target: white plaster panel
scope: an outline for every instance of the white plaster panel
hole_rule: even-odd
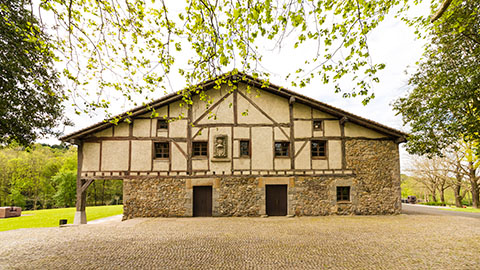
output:
[[[325,136],[341,136],[340,125],[338,120],[325,120],[323,124],[324,128]]]
[[[172,154],[171,158],[172,166],[172,170],[180,170],[185,171],[187,168],[187,160],[186,158],[178,148],[176,144],[172,143],[171,144],[171,154]],[[178,146],[186,153],[187,153],[187,143],[183,142],[177,142]]]
[[[214,128],[210,128],[210,135],[208,147],[209,147],[210,167],[210,171],[219,174],[225,173],[226,174],[231,174],[231,164],[232,152],[233,146],[232,148],[231,131],[231,127],[216,127]],[[227,135],[227,139],[228,143],[227,148],[228,149],[227,154],[227,158],[223,161],[217,162],[219,161],[212,161],[214,155],[215,135]]]
[[[270,124],[274,123],[270,120],[262,113],[253,106],[250,102],[245,99],[240,95],[238,95],[237,98],[238,123],[255,124]]]
[[[178,102],[174,102],[169,105],[169,116],[173,118],[184,117],[184,118],[187,117],[187,105],[181,101],[176,101]]]
[[[249,139],[250,137],[250,131],[248,127],[234,127],[234,137],[237,139]]]
[[[154,159],[153,162],[153,171],[168,171],[169,169],[169,160]],[[171,146],[172,148],[172,145]]]
[[[272,128],[268,127],[252,127],[251,149],[252,151],[252,169],[257,170],[273,170],[273,135]]]
[[[233,157],[239,157],[240,153],[240,149],[238,148],[240,148],[239,144],[240,144],[238,140],[235,140],[233,143]]]
[[[234,162],[234,169],[237,170],[249,170],[250,166],[250,158],[242,158],[238,159],[235,159]]]
[[[317,130],[319,131],[314,130],[313,132],[313,136],[316,137],[323,137],[324,135],[323,131]]]
[[[186,138],[187,134],[187,123],[188,123],[186,119],[183,119],[179,120],[175,120],[169,123],[169,137],[173,137],[171,138],[177,137]]]
[[[152,164],[152,141],[137,141],[133,140],[131,148],[132,152],[131,157],[131,171],[150,171]]]
[[[341,141],[339,140],[329,140],[328,143],[328,155],[329,165],[330,169],[341,169],[342,167],[342,158]]]
[[[280,127],[276,127],[275,126],[274,131],[275,140],[289,140],[289,137],[288,138],[284,133],[284,132],[288,135],[289,136],[290,134],[290,128],[288,128],[282,127],[280,130]],[[282,133],[282,129],[284,131]]]
[[[294,121],[294,132],[295,138],[310,138],[312,135],[312,121]]]
[[[348,137],[357,137],[376,138],[386,138],[387,136],[370,129],[366,128],[350,122],[346,122],[345,125],[345,136]]]
[[[165,138],[168,137],[168,131],[166,130],[160,130],[159,132],[158,130],[156,135],[157,137],[161,137]]]
[[[192,169],[195,170],[208,170],[208,160],[206,159],[193,159],[192,162]]]
[[[291,169],[291,159],[287,158],[275,158],[274,163],[275,161],[275,170],[287,170]]]
[[[328,161],[325,159],[313,159],[312,162],[312,169],[328,169]]]
[[[321,111],[314,109],[313,110],[313,117],[316,118],[335,118],[335,117],[331,115]]]
[[[114,127],[114,136],[117,137],[122,137],[129,136],[129,124],[124,122],[122,123],[120,123]]]
[[[158,120],[157,118],[153,118],[151,121],[151,132],[150,136],[153,137],[154,137],[158,136],[157,131],[157,124]]]
[[[93,134],[93,136],[98,137],[112,137],[112,128],[110,127],[111,128],[107,128],[102,130],[98,132]]]
[[[192,136],[193,136],[198,133],[198,134],[195,138],[195,140],[208,140],[208,128],[205,128],[200,131],[200,128],[194,127],[192,129]],[[200,133],[197,132],[201,131],[200,132]]]
[[[296,118],[307,119],[311,119],[312,117],[311,107],[298,103],[294,103],[293,106],[293,117]]]
[[[267,114],[277,122],[280,123],[289,123],[290,120],[288,99],[272,94],[251,86],[250,93],[246,92],[247,86],[241,82],[239,85],[239,91],[245,94]]]
[[[107,171],[124,171],[128,170],[129,146],[129,141],[102,141],[102,170]]]
[[[133,124],[133,136],[136,137],[150,137],[151,123],[151,119],[134,119]]]
[[[82,171],[99,171],[100,149],[100,143],[84,143],[83,146],[83,156],[82,167]]]
[[[214,108],[210,110],[210,113],[205,116],[198,124],[208,124],[233,123],[233,95],[231,94]],[[212,98],[214,98],[214,103],[222,99],[225,94],[227,94],[226,90],[222,91],[218,90],[212,91],[207,92],[212,94]],[[196,119],[201,115],[199,114],[193,118]],[[202,101],[199,102],[202,103]]]
[[[304,148],[299,152],[299,151],[304,144],[306,142],[301,141],[297,141],[296,143],[295,141],[295,149],[298,154],[295,160],[295,168],[298,169],[311,169],[310,158],[311,160],[310,144],[311,143],[307,142]]]
[[[168,106],[164,106],[159,108],[158,108],[154,111],[157,113],[156,117],[163,118],[169,117],[168,116]]]

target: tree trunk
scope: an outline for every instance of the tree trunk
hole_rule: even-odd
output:
[[[480,208],[479,187],[476,175],[476,170],[474,167],[474,166],[473,162],[469,162],[469,178],[471,186],[472,200],[472,207],[475,208]]]
[[[437,202],[436,190],[434,188],[432,191],[432,200],[433,202]]]
[[[463,198],[460,193],[461,193],[461,186],[457,184],[456,183],[453,187],[455,199],[455,203],[456,207],[460,208],[464,207],[462,205],[462,200]]]
[[[471,189],[472,197],[472,207],[475,208],[480,208],[479,188],[478,183],[475,181],[471,181],[471,185],[472,191]]]
[[[445,201],[444,190],[442,187],[440,190],[440,199],[443,205],[446,205]]]
[[[105,205],[105,180],[103,180],[102,196],[102,205]]]
[[[96,186],[96,181],[93,181],[94,193],[94,205],[97,206],[97,201]]]

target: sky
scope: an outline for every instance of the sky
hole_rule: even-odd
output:
[[[332,85],[323,85],[319,81],[315,81],[304,88],[293,87],[284,80],[285,76],[292,71],[291,66],[298,68],[298,65],[292,64],[302,60],[310,54],[304,49],[291,49],[285,46],[280,50],[270,50],[266,48],[261,48],[264,56],[262,64],[271,75],[269,82],[281,86],[363,117],[402,131],[408,132],[408,128],[403,126],[401,116],[395,114],[391,105],[396,99],[406,95],[409,91],[407,70],[411,72],[415,70],[415,62],[419,60],[423,52],[424,40],[416,39],[413,28],[408,26],[393,15],[389,15],[379,26],[368,35],[368,45],[373,63],[386,63],[386,68],[378,73],[380,83],[374,85],[375,98],[365,107],[362,103],[362,98],[342,98],[341,94],[335,94]],[[76,124],[72,127],[61,127],[65,135],[75,131],[98,122],[102,120],[102,115],[75,115],[72,108],[67,105],[66,116]],[[402,172],[408,169],[412,158],[401,145],[400,155]],[[429,14],[428,5],[414,7],[409,13],[410,16]],[[172,89],[177,90],[181,89],[187,84],[178,76],[171,76]],[[118,113],[126,111],[121,101],[113,102],[113,112]],[[55,144],[60,142],[55,138],[45,138],[38,141],[46,143]],[[161,98],[163,91],[159,91],[160,95],[153,98]],[[176,9],[182,9],[178,5]],[[175,13],[175,8],[171,9]]]

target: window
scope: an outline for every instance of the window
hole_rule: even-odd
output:
[[[250,157],[250,142],[247,140],[243,140],[241,141],[240,142],[240,156],[243,157]]]
[[[275,157],[288,157],[289,155],[289,142],[275,142]]]
[[[168,129],[168,124],[167,120],[163,119],[158,119],[157,122],[157,130],[164,130]]]
[[[208,150],[208,146],[207,142],[193,142],[193,156],[205,156],[206,158]]]
[[[312,142],[311,140],[311,153],[312,157],[326,157],[326,141],[313,140]]]
[[[318,120],[314,120],[313,123],[313,129],[316,130],[322,130],[322,122],[324,121]]]
[[[167,142],[155,142],[154,145],[154,151],[155,149],[154,156],[156,158],[169,158],[169,143]]]
[[[337,201],[350,201],[350,187],[348,186],[337,186]]]

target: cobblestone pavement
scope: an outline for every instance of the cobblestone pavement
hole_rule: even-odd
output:
[[[122,222],[116,221],[72,227],[29,229],[0,232],[0,268],[9,269],[291,269],[480,269],[480,220],[462,217],[415,215],[399,215],[395,216],[339,216],[288,218],[284,217],[256,218],[167,218],[135,219]]]

